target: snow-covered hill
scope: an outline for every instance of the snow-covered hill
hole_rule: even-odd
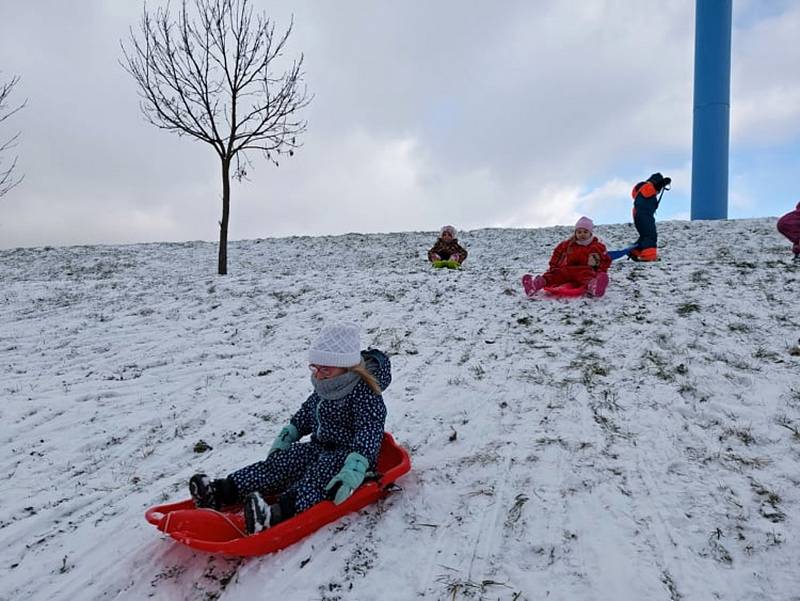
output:
[[[230,276],[215,276],[216,244],[198,243],[0,250],[0,599],[386,600],[435,599],[566,600],[800,600],[800,286],[800,269],[771,220],[660,223],[661,263],[615,262],[605,299],[526,300],[518,282],[524,271],[544,269],[553,247],[570,229],[478,230],[460,236],[471,255],[463,272],[431,271],[423,259],[435,236],[431,232],[246,241],[230,244]],[[186,497],[186,480],[197,470],[217,476],[263,457],[275,434],[309,393],[306,347],[328,318],[346,318],[364,325],[364,343],[390,352],[395,379],[385,395],[389,411],[387,427],[412,453],[413,471],[398,482],[404,489],[276,554],[247,560],[209,556],[178,545],[147,524],[142,516],[149,505]],[[611,249],[636,238],[630,225],[597,228]]]

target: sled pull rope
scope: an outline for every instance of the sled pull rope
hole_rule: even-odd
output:
[[[224,512],[219,511],[211,508],[202,508],[205,510],[216,514],[220,516],[233,528],[243,537],[248,536],[246,532],[242,531],[230,517]]]
[[[656,203],[656,207],[658,207],[659,206],[664,193],[666,191],[671,189],[671,185],[667,184],[669,185],[664,186],[660,192],[657,199]]]
[[[238,527],[235,522],[231,520],[225,512],[218,511],[211,508],[197,508],[197,509],[213,513],[218,515],[224,520],[242,537],[246,537],[248,535]],[[171,517],[171,512],[166,514],[166,518],[164,522],[164,526],[163,530],[165,533],[169,533],[169,524]]]

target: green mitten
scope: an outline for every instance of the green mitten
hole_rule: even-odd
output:
[[[368,462],[366,458],[360,454],[355,452],[349,454],[346,459],[344,465],[338,474],[332,478],[325,488],[325,491],[329,496],[333,495],[333,502],[337,505],[346,500],[360,486],[364,479],[368,466]]]
[[[273,443],[268,455],[277,450],[285,450],[294,442],[300,439],[298,429],[291,423],[283,427]]]

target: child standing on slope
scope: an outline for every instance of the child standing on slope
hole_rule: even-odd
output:
[[[430,262],[439,261],[453,261],[458,265],[462,264],[467,256],[467,250],[462,247],[458,242],[456,229],[451,225],[446,225],[441,228],[440,235],[433,247],[428,252],[428,259]]]
[[[668,190],[671,183],[671,178],[665,177],[660,173],[654,173],[646,181],[637,183],[633,188],[632,193],[634,204],[632,211],[634,224],[639,236],[634,249],[629,252],[629,258],[638,261],[657,261],[657,232],[655,218],[655,214],[664,191]]]
[[[793,246],[792,248],[795,261],[800,261],[800,202],[798,202],[796,209],[782,216],[777,223],[777,230],[792,242]]]
[[[344,323],[326,326],[311,347],[308,356],[313,392],[277,436],[265,459],[231,473],[226,478],[211,480],[204,474],[195,474],[189,481],[190,493],[197,507],[219,508],[243,502],[247,534],[253,534],[298,514],[329,497],[338,505],[348,498],[362,483],[368,471],[375,469],[383,437],[386,409],[381,395],[391,381],[390,361],[386,355],[375,349],[361,351],[358,326]],[[270,505],[265,499],[270,495],[278,500]],[[300,442],[308,434],[311,439]]]
[[[523,275],[522,281],[526,296],[531,297],[545,286],[553,287],[568,283],[577,286],[586,286],[587,292],[590,296],[600,297],[604,295],[609,279],[607,273],[611,260],[606,251],[605,245],[593,235],[593,221],[584,215],[576,222],[574,234],[556,247],[550,259],[548,271],[535,277],[530,274]]]

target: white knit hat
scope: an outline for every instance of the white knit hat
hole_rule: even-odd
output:
[[[442,227],[440,231],[440,235],[444,234],[445,232],[449,232],[453,238],[456,238],[457,234],[457,230],[451,225],[446,225]]]
[[[340,367],[351,367],[359,364],[361,360],[359,327],[352,323],[341,323],[325,326],[309,350],[308,359],[311,364]]]

